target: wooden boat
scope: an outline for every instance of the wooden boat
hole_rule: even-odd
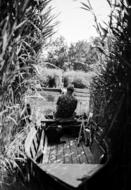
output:
[[[49,116],[48,118],[42,121],[41,127],[37,128],[37,126],[31,127],[31,131],[29,133],[25,143],[25,150],[28,157],[31,162],[33,169],[34,174],[37,179],[39,179],[40,185],[38,189],[54,189],[86,189],[87,187],[91,190],[95,183],[100,185],[103,179],[101,174],[109,161],[110,158],[108,146],[105,140],[103,138],[100,142],[100,136],[98,130],[93,137],[93,141],[87,146],[84,141],[84,140],[80,142],[78,147],[79,133],[81,128],[82,130],[83,120],[85,125],[87,122],[88,118],[84,119],[84,120],[78,117],[74,120],[60,121],[56,121]],[[52,124],[58,127],[61,126],[63,130],[63,132],[59,142],[50,143],[48,137],[46,133],[46,128]],[[86,134],[90,134],[89,130]]]

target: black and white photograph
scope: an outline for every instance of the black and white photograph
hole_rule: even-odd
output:
[[[0,190],[93,190],[97,189],[104,190],[126,190],[131,189],[130,179],[131,175],[131,2],[128,0],[0,0]]]

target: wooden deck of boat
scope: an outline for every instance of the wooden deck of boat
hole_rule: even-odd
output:
[[[43,163],[49,164],[53,163],[70,164],[78,164],[85,163],[87,164],[94,163],[94,160],[93,155],[90,150],[89,147],[85,146],[83,142],[80,143],[80,146],[77,146],[77,138],[67,137],[62,137],[61,140],[62,143],[56,144],[51,145],[47,147],[44,158]]]
[[[45,154],[43,162],[38,164],[41,169],[45,172],[51,176],[53,176],[55,180],[58,180],[59,184],[63,184],[64,188],[66,184],[66,188],[72,189],[76,188],[81,189],[81,187],[82,183],[83,184],[83,188],[85,183],[85,187],[86,187],[86,183],[85,182],[93,175],[102,168],[102,164],[95,163],[94,157],[89,148],[90,147],[85,146],[83,142],[80,143],[80,146],[77,146],[77,138],[69,137],[63,137],[62,136],[61,141],[65,141],[65,143],[61,143],[48,146],[46,151]]]

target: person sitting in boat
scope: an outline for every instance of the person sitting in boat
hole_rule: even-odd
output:
[[[77,100],[74,96],[73,94],[74,90],[74,89],[73,85],[69,85],[67,88],[67,90],[65,94],[63,94],[60,96],[59,97],[56,104],[57,104],[55,116],[55,119],[69,119],[73,118],[75,111],[75,110],[77,106]]]

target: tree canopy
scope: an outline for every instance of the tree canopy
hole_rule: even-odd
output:
[[[47,49],[47,58],[46,60],[59,67],[60,68],[78,70],[88,71],[90,70],[90,66],[93,65],[97,64],[99,60],[99,51],[94,47],[100,40],[98,37],[93,39],[91,42],[88,42],[84,40],[79,41],[75,43],[71,43],[70,45],[67,45],[65,40],[64,37],[61,36],[56,39],[57,40],[52,40]]]

